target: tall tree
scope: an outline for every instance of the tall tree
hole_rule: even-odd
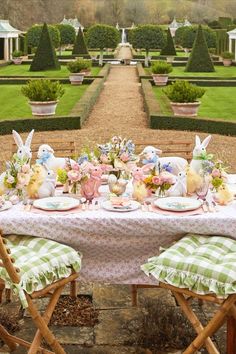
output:
[[[100,52],[99,65],[102,65],[103,61],[103,52],[105,48],[116,48],[120,40],[120,34],[118,30],[114,27],[100,24],[101,25],[95,25],[89,28],[86,34],[87,43],[89,48],[99,48]]]

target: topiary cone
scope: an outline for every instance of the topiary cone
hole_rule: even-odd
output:
[[[30,67],[30,71],[40,71],[53,69],[60,70],[60,65],[56,56],[55,48],[54,48],[49,32],[48,27],[46,23],[44,23],[41,34],[38,47]]]
[[[83,33],[80,27],[77,35],[75,41],[72,53],[73,55],[76,54],[89,54],[84,39]]]
[[[192,51],[188,60],[185,70],[187,72],[213,72],[215,71],[214,66],[209,53],[207,44],[201,25],[199,25],[196,37],[194,42]]]

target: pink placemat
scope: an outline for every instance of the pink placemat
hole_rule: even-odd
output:
[[[195,210],[182,212],[176,211],[178,212],[173,211],[163,210],[155,206],[152,206],[151,209],[151,211],[159,214],[166,215],[182,217],[186,216],[199,215],[204,214],[204,212],[202,208],[201,207]]]
[[[29,212],[38,214],[55,215],[65,215],[78,213],[82,211],[81,207],[77,207],[70,210],[62,211],[50,211],[39,209],[34,207],[33,206]]]

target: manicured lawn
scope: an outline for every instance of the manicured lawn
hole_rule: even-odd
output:
[[[28,99],[22,95],[21,90],[21,85],[0,85],[0,103],[1,107],[0,112],[0,120],[11,119],[29,118],[32,117],[31,110],[28,104]],[[89,85],[74,86],[69,84],[63,85],[65,89],[65,94],[61,97],[56,110],[56,115],[68,115],[79,100]]]
[[[203,87],[207,90],[204,95],[200,100],[201,104],[199,111],[199,117],[219,119],[236,121],[236,107],[235,103],[236,91],[236,87]],[[172,115],[172,111],[170,106],[169,101],[164,94],[161,88],[154,87],[153,89],[160,105],[161,113],[165,115]]]
[[[176,52],[177,54],[176,56],[184,57],[188,57],[190,55],[185,53],[185,52]],[[159,56],[160,54],[160,52],[154,51],[156,52],[150,51],[149,54],[149,56]],[[143,51],[141,52],[137,52],[137,54],[143,55],[147,54]]]
[[[57,55],[72,55],[72,51],[62,51],[61,54],[58,50],[57,53]],[[101,53],[98,51],[89,51],[89,54],[93,56],[94,55],[98,55]],[[112,52],[108,52],[108,53],[105,51],[104,50],[104,54],[112,54]]]
[[[182,67],[173,67],[173,71],[168,75],[172,76],[176,76],[189,77],[189,76],[194,77],[219,77],[226,78],[235,77],[236,80],[236,66],[225,67],[223,66],[215,66],[215,72],[203,72],[197,73],[189,72],[185,72],[185,66],[180,66]],[[145,68],[147,75],[151,75],[151,72],[150,68]]]
[[[60,70],[53,70],[45,71],[33,72],[29,71],[29,65],[15,65],[11,64],[13,65],[3,66],[5,67],[0,67],[0,77],[3,76],[33,76],[54,77],[59,77],[57,78],[64,77],[62,78],[67,77],[69,76],[69,72],[66,66],[62,65]],[[98,75],[98,74],[101,69],[100,67],[92,67],[91,71],[91,75],[94,76]]]
[[[170,76],[187,76],[203,76],[210,77],[214,76],[225,77],[235,77],[236,79],[236,66],[225,67],[223,66],[215,66],[215,72],[211,72],[207,73],[207,72],[198,73],[184,72],[185,68],[184,66],[182,67],[173,67],[173,71],[170,74]]]

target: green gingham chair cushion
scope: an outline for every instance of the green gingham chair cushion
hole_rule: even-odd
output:
[[[5,237],[7,241],[7,246],[11,251],[11,257],[15,259],[14,266],[20,269],[20,274],[21,279],[20,284],[13,284],[5,268],[0,268],[0,278],[4,280],[7,288],[9,288],[19,295],[23,306],[26,307],[27,305],[23,290],[30,294],[35,291],[41,290],[50,284],[62,278],[68,277],[71,273],[72,268],[77,273],[81,267],[81,255],[71,247],[46,239],[29,236],[10,235]]]
[[[150,258],[147,263],[141,266],[142,270],[147,274],[153,275],[157,280],[174,286],[180,288],[186,288],[198,294],[206,294],[213,293],[220,297],[224,298],[231,294],[236,293],[236,241],[225,237],[215,236],[202,236],[194,235],[188,235],[177,242],[172,246],[158,256]]]

